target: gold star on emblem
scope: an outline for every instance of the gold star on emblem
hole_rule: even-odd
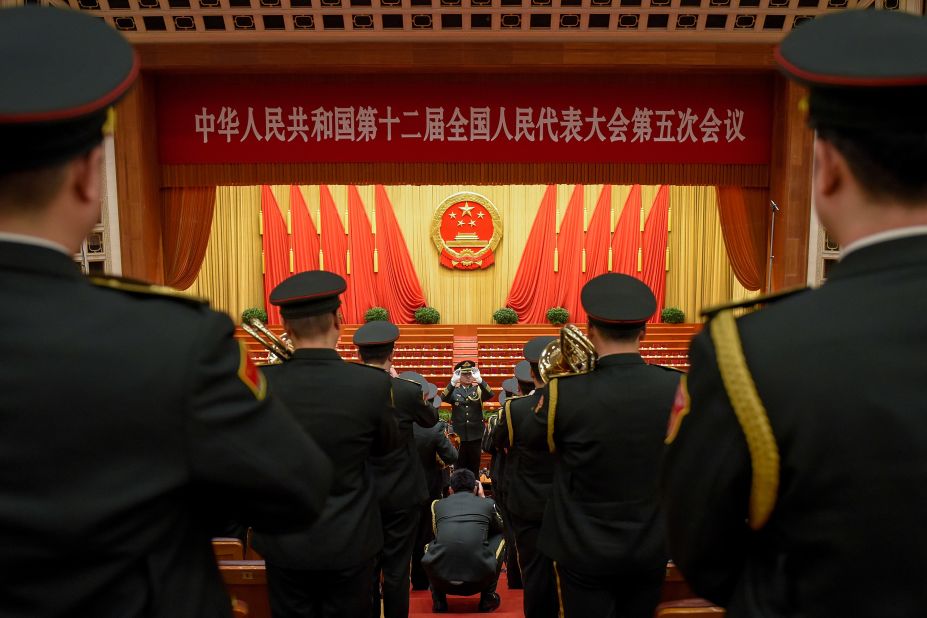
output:
[[[456,214],[454,213],[450,213],[449,216],[450,218],[455,219],[456,219]]]
[[[466,206],[459,207],[463,216],[470,215],[472,218],[472,214],[471,211],[473,210],[474,206],[472,206],[465,202]]]
[[[471,221],[469,221],[469,225],[475,227],[476,225],[476,221],[471,219]]]
[[[485,214],[486,213],[482,212],[483,211],[477,213],[477,217],[481,219],[484,218]]]
[[[458,226],[463,226],[464,224],[465,223],[461,220],[456,222]]]

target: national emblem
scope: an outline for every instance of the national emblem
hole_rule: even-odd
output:
[[[441,264],[448,268],[468,270],[485,269],[494,263],[493,252],[502,238],[502,224],[500,215],[493,204],[484,196],[469,192],[460,192],[452,195],[445,199],[437,209],[433,218],[431,227],[432,239],[440,255]]]

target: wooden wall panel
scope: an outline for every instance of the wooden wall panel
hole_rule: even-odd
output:
[[[154,79],[143,72],[134,87],[116,107],[115,147],[120,233],[123,275],[159,283],[163,281],[163,267],[161,241],[160,172],[158,162],[154,104]]]
[[[777,112],[774,118],[773,134],[774,138],[769,189],[770,199],[776,201],[781,209],[776,218],[773,252],[772,289],[778,290],[805,285],[807,280],[807,271],[811,199],[812,153],[813,133],[806,125],[805,114],[800,108],[800,103],[807,94],[806,88],[777,75],[775,85],[775,97],[774,108]]]

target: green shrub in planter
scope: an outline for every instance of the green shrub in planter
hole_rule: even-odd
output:
[[[496,310],[493,314],[493,320],[498,324],[516,324],[518,321],[518,315],[514,310],[508,307],[504,307]]]
[[[418,309],[415,311],[414,316],[415,321],[420,324],[437,324],[440,320],[440,313],[433,307],[426,306]]]
[[[255,318],[266,324],[268,320],[268,315],[264,308],[258,307],[249,307],[243,311],[241,317],[242,323],[250,324],[251,319]]]
[[[389,321],[388,309],[381,307],[372,307],[365,312],[364,316],[365,322],[380,321]]]
[[[685,320],[685,315],[683,311],[676,307],[667,307],[662,310],[661,315],[662,322],[673,324],[683,323]]]
[[[547,320],[553,325],[557,326],[561,326],[565,324],[569,321],[569,313],[564,307],[553,307],[547,310],[546,316]]]

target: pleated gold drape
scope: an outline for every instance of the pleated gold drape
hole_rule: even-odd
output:
[[[759,293],[746,290],[738,281],[731,267],[724,244],[717,207],[716,187],[674,186],[670,188],[670,231],[668,245],[670,257],[666,291],[666,306],[676,306],[685,312],[687,322],[698,322],[700,310],[716,304],[755,297]]]
[[[545,190],[546,185],[447,185],[405,186],[386,187],[428,303],[440,310],[443,323],[490,323],[492,311],[504,305],[532,224]],[[687,321],[698,321],[702,307],[752,296],[735,278],[727,256],[718,219],[715,187],[672,186],[670,192],[669,270],[667,274],[666,306],[677,306],[685,312]],[[261,246],[259,232],[260,186],[243,187],[218,187],[210,241],[200,275],[188,291],[210,299],[214,307],[229,313],[237,320],[243,308],[262,305]],[[505,234],[496,252],[495,266],[479,271],[461,271],[442,268],[430,236],[431,217],[439,204],[451,194],[461,191],[473,191],[487,196],[501,213]],[[310,214],[318,229],[319,185],[305,185],[300,187]],[[585,220],[590,221],[603,185],[586,185],[584,194]],[[343,222],[346,218],[348,190],[347,185],[328,185]],[[611,186],[615,225],[631,188],[629,185]],[[575,185],[558,185],[557,226],[558,230]],[[374,186],[357,186],[370,221],[374,221]],[[276,185],[271,187],[285,218],[290,206],[289,185]],[[645,220],[660,187],[656,185],[640,187]]]
[[[228,313],[237,323],[243,309],[253,306],[263,307],[263,290],[261,244],[259,216],[260,210],[260,186],[244,187],[218,187],[216,191],[216,205],[206,254],[199,274],[187,292],[209,299],[214,308]]]

